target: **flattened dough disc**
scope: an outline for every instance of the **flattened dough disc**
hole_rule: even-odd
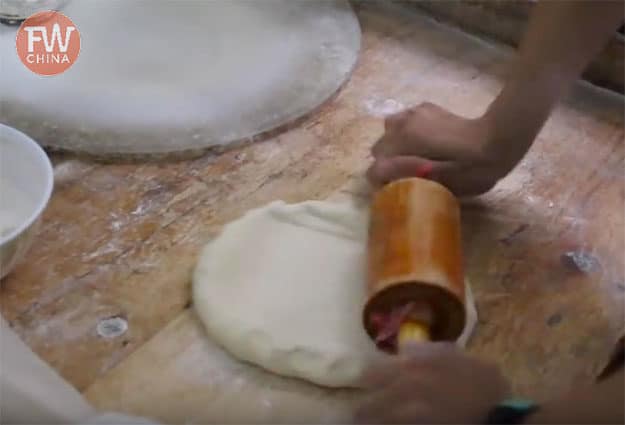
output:
[[[52,77],[40,77],[26,70],[15,53],[15,28],[0,25],[0,54],[2,58],[0,85],[0,120],[26,132],[44,145],[102,156],[121,154],[166,154],[176,152],[194,152],[248,140],[289,123],[319,106],[333,94],[349,76],[357,58],[360,44],[360,24],[345,0],[275,0],[253,1],[218,0],[205,1],[187,0],[71,0],[62,10],[77,26],[82,38],[82,49],[77,62],[65,73]]]
[[[365,281],[368,208],[348,202],[309,201],[291,205],[278,201],[249,212],[241,218],[227,225],[216,239],[208,244],[200,256],[193,280],[193,299],[195,307],[210,336],[236,357],[282,375],[296,377],[329,387],[355,387],[363,370],[373,359],[382,355],[367,335],[362,324],[362,311],[367,298]],[[467,325],[457,344],[464,345],[475,326],[477,316],[470,290],[467,285]]]

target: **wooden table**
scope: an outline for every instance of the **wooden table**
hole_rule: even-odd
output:
[[[500,89],[509,52],[435,23],[412,10],[391,4],[356,4],[363,31],[362,55],[351,79],[337,97],[296,128],[265,141],[219,155],[172,163],[104,164],[54,155],[56,188],[37,239],[26,260],[0,286],[1,312],[14,329],[33,349],[98,406],[149,415],[172,422],[186,420],[275,420],[272,402],[296,409],[301,403],[317,416],[326,402],[343,400],[344,395],[268,374],[232,360],[205,337],[190,308],[190,276],[199,250],[223,225],[248,210],[279,198],[290,202],[326,198],[368,167],[370,146],[382,134],[383,115],[428,100],[463,115],[478,116]],[[468,278],[473,282],[481,322],[468,350],[501,365],[519,393],[542,399],[591,379],[606,359],[617,334],[623,330],[624,264],[623,98],[581,83],[550,119],[524,161],[489,194],[464,204],[463,226]],[[128,322],[128,330],[117,337],[103,332],[101,321],[118,317]],[[262,399],[241,398],[254,389],[264,391]],[[279,418],[306,417],[307,409],[291,412]]]

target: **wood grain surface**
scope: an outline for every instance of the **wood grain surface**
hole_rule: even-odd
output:
[[[384,115],[427,100],[469,117],[480,114],[500,89],[509,55],[506,50],[481,42],[421,16],[418,12],[391,4],[356,3],[363,30],[362,56],[351,80],[333,101],[296,128],[263,142],[219,155],[171,163],[97,164],[66,157],[55,157],[56,189],[35,244],[28,257],[0,286],[1,312],[18,334],[40,355],[67,379],[99,406],[174,420],[193,418],[219,418],[202,396],[188,402],[181,396],[214,387],[204,395],[219,394],[215,357],[190,312],[189,280],[200,247],[226,223],[250,209],[279,198],[290,202],[325,198],[364,171],[369,162],[369,148],[382,133]],[[463,204],[463,238],[467,274],[473,285],[481,321],[468,350],[501,365],[519,394],[542,399],[592,379],[606,359],[619,332],[623,331],[624,273],[624,197],[623,98],[580,83],[551,117],[524,161],[489,194]],[[128,322],[128,331],[117,336],[102,333],[102,320],[118,317]],[[289,396],[317,400],[318,388],[296,382],[306,389]],[[197,371],[208,371],[192,385],[188,383]],[[189,408],[202,405],[204,410],[193,416]],[[281,385],[275,377],[264,374],[271,385]],[[267,413],[265,420],[284,418]],[[249,381],[258,376],[240,372]],[[190,358],[187,349],[200,350]]]

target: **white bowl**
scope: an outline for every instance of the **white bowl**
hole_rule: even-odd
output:
[[[26,135],[6,125],[0,124],[0,279],[7,275],[22,258],[30,246],[41,215],[49,200],[52,192],[54,179],[52,166],[46,154],[38,144]]]

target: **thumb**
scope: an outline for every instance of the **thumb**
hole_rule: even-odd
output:
[[[458,350],[456,344],[449,342],[411,342],[404,345],[401,350],[400,355],[415,360],[423,360],[438,359],[446,356],[455,354]]]

